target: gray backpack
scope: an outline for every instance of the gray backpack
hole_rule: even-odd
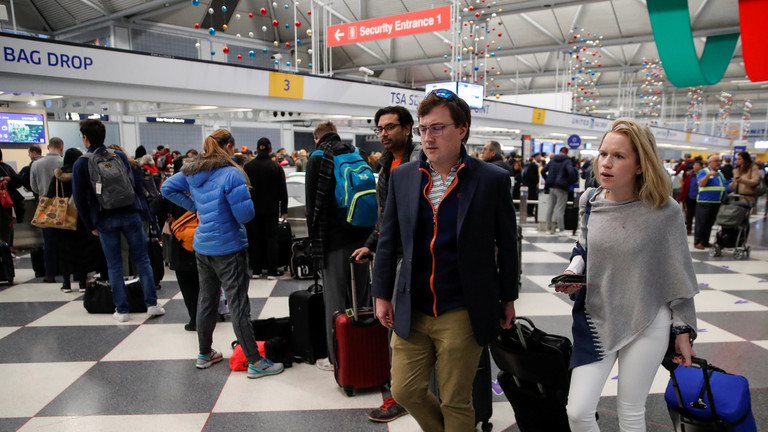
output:
[[[135,193],[131,173],[120,157],[114,150],[102,147],[92,152],[86,152],[83,156],[88,158],[88,169],[92,186],[102,209],[115,209],[134,205]]]

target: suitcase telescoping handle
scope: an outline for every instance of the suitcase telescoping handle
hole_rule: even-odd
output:
[[[352,305],[352,316],[354,322],[358,321],[358,309],[357,294],[355,272],[354,265],[355,267],[355,258],[351,257],[349,258],[350,268],[351,282],[350,286]],[[367,258],[369,263],[369,278],[371,278],[372,272],[372,255],[360,257],[363,258]]]

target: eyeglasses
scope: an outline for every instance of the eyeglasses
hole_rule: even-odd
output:
[[[420,126],[414,129],[417,136],[424,136],[429,130],[430,135],[434,137],[441,136],[445,128],[451,126],[456,126],[453,124],[448,124],[444,125],[440,124],[429,126]]]
[[[389,124],[388,124],[383,127],[376,127],[372,128],[373,132],[379,135],[385,130],[388,134],[392,132],[397,126],[401,126],[401,124],[395,124],[391,123]]]

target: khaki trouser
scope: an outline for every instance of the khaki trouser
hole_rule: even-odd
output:
[[[461,308],[447,312],[437,317],[428,316],[416,311],[412,312],[410,335],[406,340],[393,334],[391,343],[393,351],[392,358],[392,394],[395,400],[407,409],[424,431],[433,432],[445,431],[452,432],[475,431],[475,417],[472,399],[473,383],[482,350],[475,338],[466,309]],[[437,378],[442,404],[428,389],[429,378],[435,365],[437,365]]]

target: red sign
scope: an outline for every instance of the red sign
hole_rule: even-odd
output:
[[[390,16],[343,24],[328,26],[326,34],[326,39],[329,47],[389,38],[421,33],[445,30],[449,30],[451,26],[451,5],[437,8]]]

